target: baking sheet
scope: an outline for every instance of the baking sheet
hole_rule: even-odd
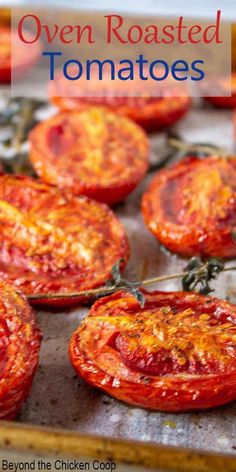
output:
[[[148,411],[140,408],[128,406],[90,387],[75,375],[68,358],[68,343],[71,335],[88,311],[88,306],[59,313],[36,311],[37,319],[44,336],[41,352],[39,368],[35,378],[31,395],[25,404],[18,418],[19,421],[30,424],[69,429],[75,431],[115,438],[124,438],[161,444],[180,446],[227,453],[236,453],[236,403],[207,412],[179,414],[171,414]],[[134,280],[181,271],[187,262],[168,253],[160,247],[154,237],[147,231],[140,214],[140,199],[143,191],[152,176],[150,173],[140,187],[122,204],[114,209],[126,227],[131,246],[132,255],[126,271],[126,276]],[[175,129],[184,139],[194,142],[211,143],[233,149],[233,136],[231,112],[217,110],[197,104],[189,114]],[[220,297],[236,301],[236,273],[227,273],[221,275],[215,285],[215,294]],[[151,137],[154,153],[163,152],[164,135]],[[179,282],[172,281],[157,286],[162,290],[176,290],[180,288]]]

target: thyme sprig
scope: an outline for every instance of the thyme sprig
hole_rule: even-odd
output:
[[[182,287],[183,291],[196,291],[202,294],[208,294],[214,290],[210,287],[210,282],[215,279],[221,272],[232,271],[236,270],[236,266],[232,266],[226,268],[223,261],[217,258],[211,258],[204,262],[199,257],[193,257],[189,262],[183,272],[168,275],[160,276],[140,281],[131,281],[124,279],[121,273],[122,260],[119,260],[113,267],[111,277],[103,287],[70,293],[29,294],[27,295],[27,299],[37,301],[55,299],[62,299],[91,298],[89,297],[98,298],[103,297],[121,290],[131,293],[138,301],[143,308],[145,301],[145,297],[140,288],[153,285],[166,281],[177,279],[181,279]]]
[[[199,157],[205,157],[209,155],[216,155],[224,157],[232,157],[233,153],[225,148],[219,147],[214,145],[210,143],[189,143],[183,140],[178,135],[174,134],[169,134],[168,141],[169,146],[177,151],[181,152],[182,156],[183,157],[187,155],[195,155]]]
[[[198,288],[199,293],[206,295],[213,291],[210,285],[210,281],[216,279],[217,275],[221,272],[225,270],[225,266],[223,261],[217,258],[210,258],[206,263],[202,263],[201,258],[195,257],[190,260],[185,270],[186,274],[182,277],[182,286],[184,291],[194,291]]]
[[[1,100],[0,115],[0,157],[3,167],[6,172],[18,172],[32,174],[33,172],[28,160],[28,144],[27,146],[28,134],[30,131],[39,121],[36,116],[36,112],[46,105],[41,100],[22,98],[3,97]]]

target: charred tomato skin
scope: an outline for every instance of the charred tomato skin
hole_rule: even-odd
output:
[[[124,199],[128,194],[132,192],[147,172],[149,147],[147,137],[143,130],[126,117],[116,115],[109,110],[97,107],[92,107],[80,112],[62,113],[37,125],[30,135],[30,141],[31,145],[30,158],[35,170],[42,180],[50,184],[65,188],[77,195],[82,194],[101,202],[113,205]]]
[[[1,241],[0,260],[0,277],[13,285],[26,295],[40,295],[40,299],[31,299],[32,304],[53,306],[57,307],[73,305],[89,301],[88,297],[81,296],[72,298],[66,298],[66,294],[81,291],[86,291],[104,285],[111,276],[111,269],[118,260],[123,259],[122,268],[124,268],[129,257],[129,245],[124,228],[109,207],[84,196],[77,197],[29,177],[23,176],[0,174],[0,237]],[[65,293],[65,297],[45,299],[41,295],[49,295],[53,293]]]
[[[236,307],[227,302],[193,293],[175,292],[144,292],[146,303],[142,310],[137,301],[129,294],[122,292],[101,299],[95,303],[80,327],[72,336],[69,348],[69,355],[73,366],[78,375],[92,386],[101,389],[117,399],[133,405],[156,410],[178,412],[197,410],[215,407],[236,400],[236,372],[235,357],[226,354],[228,349],[236,350],[235,333]],[[157,342],[161,345],[163,341],[172,359],[172,365],[168,372],[158,375],[157,370],[164,367],[156,362],[156,372],[150,372],[150,353]],[[122,352],[116,340],[124,335],[129,337],[129,349],[126,353]],[[137,347],[140,356],[143,351],[143,363],[130,364],[129,359],[130,353],[134,354]],[[156,331],[157,334],[153,342],[152,338]],[[169,315],[172,322],[168,323]],[[167,339],[162,338],[163,332]],[[229,337],[224,341],[224,335]]]
[[[35,372],[38,364],[39,352],[42,337],[40,332],[36,325],[33,313],[26,299],[15,291],[13,287],[0,280],[1,295],[0,302],[0,344],[1,358],[0,389],[0,419],[13,419],[16,415],[29,393]]]
[[[39,58],[41,50],[41,44],[39,41],[35,44],[31,44],[30,47],[25,48],[23,43],[18,40],[20,39],[15,39],[15,45],[17,45],[19,53],[14,55],[14,65],[13,70],[15,79],[22,76],[36,63]],[[17,31],[11,31],[11,26],[0,26],[0,83],[10,83],[12,70],[11,63],[11,35],[16,38],[18,38],[18,34]],[[30,33],[27,31],[28,38]]]
[[[171,166],[157,173],[143,196],[142,203],[142,212],[146,225],[159,241],[171,251],[187,257],[198,255],[207,257],[212,256],[224,258],[232,258],[236,256],[236,246],[233,236],[236,226],[236,157],[227,159],[217,156],[212,156],[202,159],[194,156],[190,156]]]

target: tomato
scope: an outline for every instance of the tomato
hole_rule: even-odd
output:
[[[231,84],[231,96],[210,96],[204,97],[206,101],[211,103],[217,107],[224,108],[236,108],[236,73],[232,73]],[[219,92],[223,91],[222,92],[226,93],[227,92],[228,84],[228,79],[221,78],[221,79],[213,83],[209,83],[207,86],[212,90],[216,90]]]
[[[25,176],[1,175],[0,180],[0,276],[13,284],[26,295],[47,295],[53,293],[67,294],[90,289],[103,285],[110,276],[112,267],[120,258],[124,258],[123,267],[129,256],[128,242],[123,227],[111,210],[105,205],[92,200],[84,196],[74,197],[66,194],[57,189]],[[31,302],[57,306],[74,304],[83,301],[85,297],[76,297],[72,299],[63,298],[37,299]]]
[[[236,157],[228,158],[211,156],[204,159],[189,157],[172,166],[157,173],[143,197],[142,208],[144,219],[148,227],[162,244],[172,251],[184,256],[200,255],[205,256],[216,256],[224,258],[232,258],[236,256],[236,243],[233,237],[233,233],[236,229]]]
[[[140,90],[140,96],[137,89],[137,96],[131,96],[135,94],[135,90],[140,84],[136,81],[130,83],[130,95],[128,95],[128,90],[123,88],[119,91],[120,86],[117,80],[112,82],[105,76],[102,81],[94,80],[87,81],[84,79],[79,79],[79,84],[66,80],[61,74],[57,74],[55,80],[50,83],[49,94],[52,102],[62,110],[82,110],[92,105],[98,105],[108,107],[116,113],[127,116],[132,119],[148,131],[157,131],[173,124],[185,115],[189,109],[191,104],[191,99],[187,96],[179,96],[179,87],[172,84],[163,91],[163,96],[157,97],[148,94],[146,81],[144,91]],[[102,88],[100,95],[96,92]],[[101,95],[104,89],[105,95]],[[81,90],[81,96],[77,95]],[[128,96],[122,96],[125,92]],[[148,96],[143,96],[144,92]]]
[[[1,293],[0,300],[0,394],[0,419],[13,419],[29,393],[35,371],[37,367],[41,340],[41,336],[40,332],[36,326],[34,317],[30,307],[24,298],[15,292],[14,288],[0,280],[0,289]]]
[[[99,201],[112,205],[122,200],[136,187],[147,171],[148,165],[148,142],[144,131],[126,117],[118,116],[108,110],[94,107],[80,112],[62,113],[38,124],[30,134],[30,141],[31,145],[30,158],[37,173],[45,182],[68,189],[77,195],[84,194]]]
[[[30,45],[25,45],[18,37],[17,31],[11,31],[10,26],[0,26],[0,83],[7,83],[11,81],[11,33],[12,35],[12,41],[14,44],[14,59],[13,63],[14,69],[14,74],[17,78],[21,76],[29,70],[38,59],[41,51],[41,46],[39,42]],[[27,32],[27,38],[30,38],[31,33]]]
[[[132,295],[122,292],[101,299],[94,304],[89,313],[71,339],[69,353],[73,366],[78,374],[94,387],[100,388],[117,399],[146,408],[168,411],[184,411],[208,408],[224,404],[236,399],[236,306],[227,302],[193,293],[175,292],[151,292],[143,291],[146,301],[143,309]]]
[[[8,27],[11,23],[11,9],[8,7],[2,8],[1,6],[0,13],[0,25],[8,25]]]

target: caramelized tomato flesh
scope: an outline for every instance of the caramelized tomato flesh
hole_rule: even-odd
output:
[[[110,276],[112,266],[118,259],[123,258],[125,264],[129,254],[128,244],[124,229],[111,210],[105,205],[94,201],[82,196],[77,198],[63,193],[57,189],[46,185],[29,177],[6,175],[0,175],[0,239],[1,243],[0,258],[0,276],[9,281],[26,294],[45,294],[57,292],[64,293],[86,290],[103,284]],[[60,304],[75,302],[75,300],[47,300],[47,304]]]
[[[15,290],[4,282],[0,281],[0,288],[1,292],[0,303],[0,419],[11,419],[15,417],[23,402],[28,395],[38,362],[39,351],[41,339],[41,334],[36,326],[33,314],[26,300],[16,293]]]
[[[142,313],[142,328],[132,316],[133,328],[117,336],[116,346],[125,364],[138,371],[142,372],[146,375],[161,375],[182,373],[191,374],[211,374],[236,370],[236,326],[231,326],[220,318],[216,318],[215,313],[201,313],[191,308],[176,309],[167,306],[159,309],[155,308]],[[229,328],[228,334],[224,329]]]
[[[101,108],[92,108],[79,113],[75,112],[61,114],[41,123],[30,134],[31,148],[30,158],[39,176],[45,181],[51,184],[68,189],[77,195],[84,194],[97,200],[110,204],[114,204],[121,200],[133,190],[144,176],[148,167],[148,143],[147,138],[143,130],[130,120],[125,117],[120,117],[109,111]]]
[[[236,257],[236,245],[232,235],[236,228],[236,158],[224,158],[212,156],[203,160],[195,157],[185,159],[173,166],[158,173],[154,178],[143,198],[142,209],[146,224],[158,239],[169,249],[180,254],[189,256],[193,255],[216,256],[225,258]]]
[[[143,309],[131,295],[120,292],[96,302],[82,324],[72,337],[70,345],[70,355],[72,363],[77,373],[94,386],[101,388],[115,397],[130,403],[149,408],[170,411],[180,411],[212,407],[236,399],[236,307],[226,302],[192,293],[144,292],[146,302]]]
[[[0,376],[2,372],[3,373],[8,361],[8,353],[7,348],[9,344],[8,338],[10,333],[5,319],[3,318],[5,317],[1,317],[0,320]],[[0,305],[0,309],[1,311],[1,307]]]
[[[50,84],[49,91],[50,98],[54,104],[63,110],[83,110],[91,106],[105,106],[119,114],[127,116],[132,119],[148,131],[157,131],[173,124],[185,115],[189,109],[191,104],[191,99],[187,96],[180,96],[180,92],[176,85],[172,83],[163,90],[163,95],[158,97],[152,96],[153,92],[148,93],[147,83],[143,89],[143,82],[141,85],[142,89],[138,92],[138,88],[141,84],[136,81],[130,83],[130,94],[125,88],[127,96],[121,96],[123,89],[119,90],[120,85],[118,81],[111,82],[105,73],[102,81],[92,80],[88,81],[84,80],[80,80],[78,85],[65,80],[61,74],[57,74],[55,80]]]

